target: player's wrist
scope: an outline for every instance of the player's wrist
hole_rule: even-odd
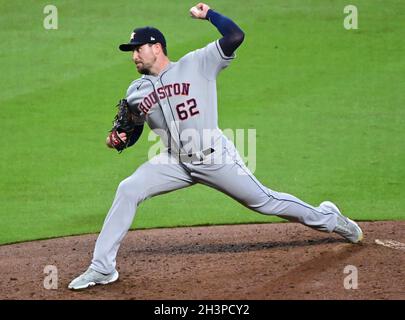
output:
[[[209,8],[205,17],[206,20],[210,20],[210,17],[213,15],[215,11],[214,10],[210,8],[210,10]]]

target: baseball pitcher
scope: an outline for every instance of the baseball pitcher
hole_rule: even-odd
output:
[[[92,261],[88,270],[68,284],[70,289],[81,289],[98,284],[106,284],[116,281],[119,275],[116,269],[116,258],[121,242],[132,224],[138,205],[143,201],[152,197],[200,183],[211,187],[226,194],[248,208],[262,214],[273,215],[302,224],[320,231],[337,233],[352,243],[357,243],[362,240],[363,234],[359,226],[353,221],[342,215],[337,207],[331,201],[326,201],[315,207],[289,194],[273,191],[258,181],[245,165],[232,142],[225,137],[218,125],[216,78],[221,71],[229,66],[236,56],[235,51],[243,43],[245,34],[232,20],[211,9],[205,3],[199,3],[189,11],[193,18],[208,21],[217,28],[222,37],[201,48],[187,54],[175,63],[169,59],[165,37],[158,29],[151,27],[137,28],[132,32],[129,43],[121,44],[118,49],[131,53],[137,70],[142,76],[130,84],[125,97],[118,104],[118,111],[113,127],[106,140],[107,146],[120,152],[136,143],[142,132],[145,123],[160,136],[165,148],[162,152],[136,169],[134,173],[120,183],[114,199],[96,243]]]

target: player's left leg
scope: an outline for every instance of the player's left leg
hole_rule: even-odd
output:
[[[116,262],[116,257],[121,243],[131,225],[136,213],[138,207],[140,203],[152,197],[190,186],[194,183],[186,170],[174,159],[167,152],[163,152],[140,166],[133,174],[122,181],[119,185],[112,205],[105,219],[103,226],[96,243],[92,261],[91,268],[96,271],[107,274],[115,270]]]

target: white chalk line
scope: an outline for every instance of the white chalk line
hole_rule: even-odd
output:
[[[405,250],[405,243],[402,243],[398,241],[392,240],[384,240],[376,239],[375,242],[376,244],[380,245],[394,249],[401,250]]]

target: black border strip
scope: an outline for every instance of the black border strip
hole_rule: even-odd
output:
[[[174,122],[177,133],[178,133],[179,147],[181,149],[183,149],[183,146],[180,135],[180,128],[177,128],[176,123],[176,121],[173,112],[169,97],[168,97],[166,93],[166,98],[169,105],[171,114]],[[165,86],[162,80],[162,77],[172,68],[169,68],[160,75],[159,79],[164,89]],[[181,162],[180,155],[180,149],[179,151],[179,162]]]
[[[156,95],[158,104],[163,116],[165,123],[166,124],[169,135],[168,144],[168,149],[170,150],[171,148],[172,134],[164,113],[163,111],[163,107],[162,107],[160,99],[157,92],[156,91],[155,85],[154,85],[152,80],[145,77],[144,79],[150,82],[153,88],[154,92]]]
[[[223,53],[219,47],[220,46],[219,44],[219,40],[216,40],[215,43],[217,49],[222,59],[225,60],[229,61],[230,60],[234,60],[235,58],[235,56],[231,57],[226,57]]]

